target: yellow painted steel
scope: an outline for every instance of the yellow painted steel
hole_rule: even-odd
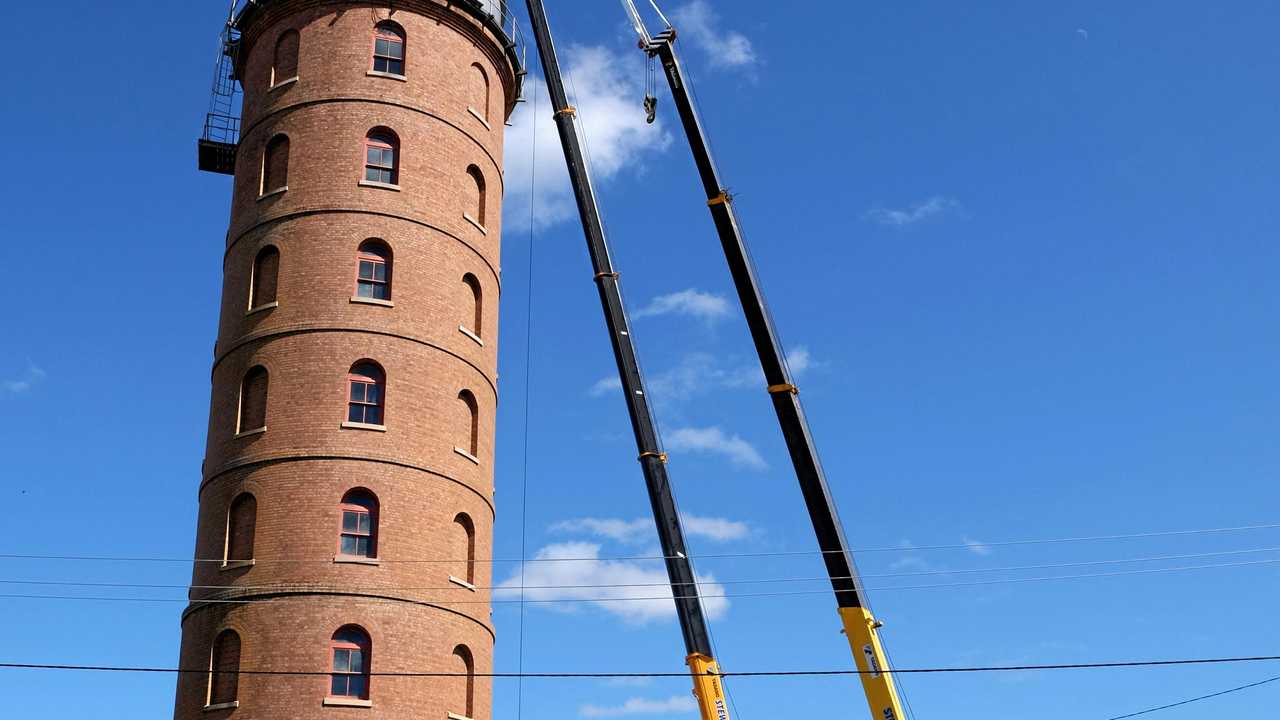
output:
[[[717,663],[713,658],[700,654],[694,654],[687,657],[687,662],[694,680],[694,695],[697,699],[702,720],[729,720],[728,706]]]
[[[866,608],[841,608],[840,612],[843,622],[844,630],[853,652],[864,690],[874,720],[904,720],[905,716],[892,675],[884,671],[890,668],[877,631],[880,625]]]

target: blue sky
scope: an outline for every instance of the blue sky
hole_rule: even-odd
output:
[[[1019,547],[998,542],[1276,523],[1279,411],[1276,248],[1280,109],[1271,90],[1280,54],[1272,36],[1280,10],[1263,2],[991,3],[792,4],[707,1],[666,6],[682,20],[684,51],[784,339],[853,545],[891,550],[858,556],[895,661],[906,667],[1276,654],[1277,564],[1238,564],[1280,559],[1277,529]],[[230,180],[196,172],[193,143],[201,123],[223,2],[167,5],[65,2],[54,29],[38,4],[15,4],[0,71],[8,89],[0,158],[16,171],[0,179],[6,209],[0,394],[8,552],[190,557]],[[585,121],[606,214],[696,554],[801,554],[701,560],[697,570],[731,596],[709,602],[720,657],[727,670],[848,668],[850,660],[833,608],[808,525],[694,174],[664,90],[658,125],[642,122],[644,62],[615,3],[562,0],[549,8]],[[529,95],[509,132],[498,464],[498,557],[538,556],[648,556],[656,546],[622,403],[608,381],[613,363],[544,98],[535,132]],[[1280,674],[1275,665],[909,677],[905,688],[919,718],[1105,718]],[[177,659],[180,604],[0,599],[7,621],[0,660],[171,666]],[[684,656],[676,623],[660,602],[531,604],[524,613],[524,669],[531,671],[679,671]],[[0,694],[15,717],[161,718],[172,711],[172,677],[0,672]],[[683,678],[639,683],[531,680],[523,688],[523,717],[694,718]],[[739,717],[863,716],[862,694],[850,679],[743,679],[730,684]],[[185,564],[0,561],[0,579],[184,584]],[[530,564],[528,582],[660,582],[660,567],[640,561]],[[1254,717],[1277,702],[1274,685],[1161,715]],[[518,667],[519,609],[497,605],[499,671]],[[1233,567],[957,587],[960,583],[1208,565]],[[0,592],[130,596],[130,591],[3,585]],[[516,717],[515,683],[498,682],[495,717]],[[524,424],[525,352],[531,339],[530,424]],[[1082,566],[1076,563],[1192,555],[1179,560]],[[1072,564],[1069,568],[974,573],[970,570]],[[152,589],[135,596],[183,598],[182,589]],[[517,577],[517,563],[501,563],[499,580]]]

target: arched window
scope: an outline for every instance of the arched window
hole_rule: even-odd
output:
[[[277,301],[277,288],[280,254],[277,248],[273,246],[266,246],[260,250],[255,258],[252,272],[249,308],[254,309],[268,305]]]
[[[287,190],[290,144],[288,137],[282,134],[273,137],[267,144],[264,156],[260,194],[266,194],[283,190]]]
[[[464,315],[462,319],[462,327],[478,338],[483,337],[483,294],[478,278],[472,274],[468,273],[462,279],[467,296],[464,306]]]
[[[298,74],[298,62],[300,46],[300,34],[295,30],[287,30],[278,37],[275,47],[270,85],[275,86],[297,78]]]
[[[224,554],[224,565],[253,561],[256,530],[256,515],[257,505],[255,496],[249,493],[242,493],[235,498],[231,504],[228,512]]]
[[[463,431],[461,438],[465,438],[465,442],[458,446],[473,457],[478,457],[479,423],[479,408],[477,400],[471,391],[465,389],[459,392],[458,399],[462,407]]]
[[[465,215],[482,228],[486,221],[486,184],[484,176],[477,166],[471,164],[466,171],[468,178],[465,189],[466,196]]]
[[[378,501],[372,493],[363,489],[356,489],[348,492],[343,498],[340,507],[341,519],[338,554],[342,556],[358,558],[375,558],[377,554]]]
[[[357,260],[357,280],[356,297],[384,300],[391,300],[391,285],[392,255],[390,249],[379,240],[367,240],[359,246]]]
[[[368,133],[365,143],[365,181],[375,183],[390,185],[398,185],[399,155],[399,139],[394,133],[384,128],[377,128]]]
[[[471,67],[470,89],[471,93],[470,101],[472,110],[485,122],[489,123],[490,88],[488,76],[480,64],[474,63]]]
[[[462,697],[454,702],[460,702],[463,716],[467,718],[473,717],[475,692],[475,671],[473,655],[467,646],[458,644],[452,652],[454,667],[453,672],[461,676],[454,680],[460,687]]]
[[[375,72],[401,76],[405,75],[405,33],[399,25],[391,21],[384,21],[377,24],[374,35],[373,70]]]
[[[241,647],[241,637],[233,630],[225,629],[216,637],[211,652],[209,681],[208,686],[207,705],[211,707],[226,707],[236,702],[238,693],[238,677],[240,665]]]
[[[351,368],[348,378],[350,388],[348,422],[370,425],[382,425],[384,420],[385,386],[385,375],[379,366],[371,362],[359,362]]]
[[[265,429],[266,421],[268,386],[268,372],[263,366],[255,366],[248,371],[243,379],[241,389],[237,434]]]
[[[371,644],[368,634],[359,626],[349,625],[338,630],[331,639],[332,666],[330,696],[336,698],[369,699],[369,683]]]
[[[473,586],[476,582],[476,536],[474,523],[467,513],[459,513],[454,520],[454,534],[456,539],[452,546],[461,558],[465,558],[465,562],[460,579]]]

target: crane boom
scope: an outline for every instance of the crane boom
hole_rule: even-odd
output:
[[[620,378],[674,598],[702,720],[729,720],[726,697],[712,646],[697,583],[686,549],[681,522],[675,503],[653,413],[639,366],[618,276],[611,259],[590,172],[586,164],[579,135],[577,111],[569,104],[543,1],[527,0],[529,14],[571,181]]]
[[[725,189],[675,47],[676,31],[671,27],[652,37],[632,0],[621,0],[641,38],[641,48],[662,65],[706,194],[708,204],[763,371],[765,380],[820,547],[847,636],[874,720],[900,720],[904,717],[899,696],[878,631],[881,625],[872,615],[805,416],[776,328],[770,315],[733,206],[733,198]]]

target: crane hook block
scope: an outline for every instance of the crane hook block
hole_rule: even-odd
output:
[[[656,97],[652,95],[646,95],[643,102],[646,115],[646,122],[649,124],[653,124],[656,120],[656,116],[658,101]]]

